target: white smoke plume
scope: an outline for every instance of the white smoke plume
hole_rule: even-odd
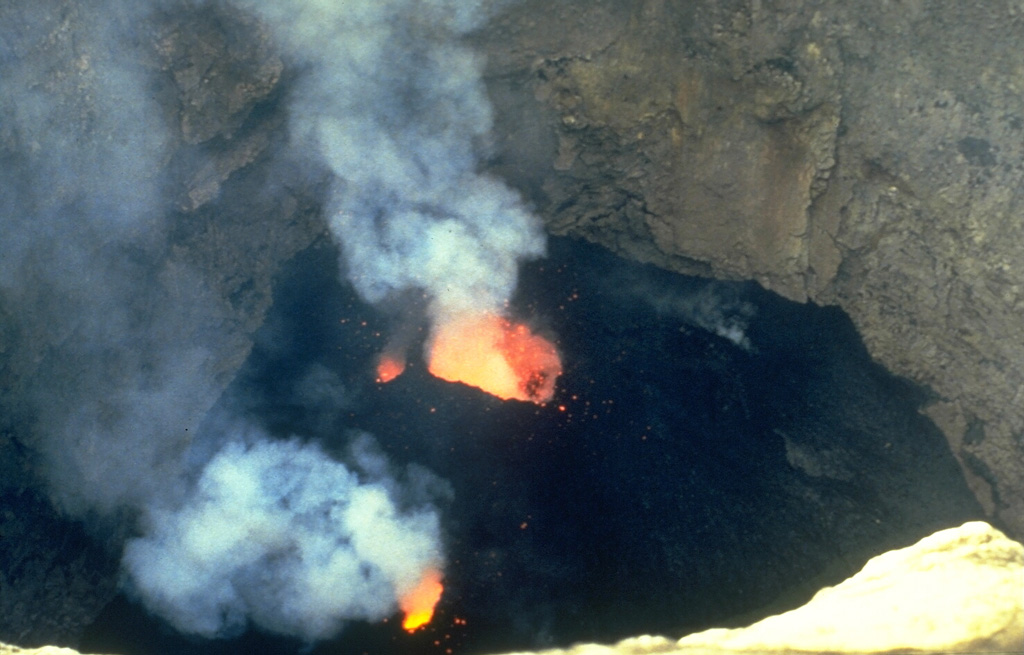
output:
[[[358,440],[352,469],[333,460],[316,446],[276,440],[252,430],[243,439],[229,430],[196,436],[197,428],[225,385],[221,366],[248,346],[204,275],[173,256],[165,174],[173,135],[165,121],[169,112],[154,99],[152,74],[140,44],[152,36],[140,30],[155,3],[106,0],[92,4],[23,0],[0,3],[0,367],[2,401],[2,419],[39,459],[34,462],[57,507],[71,516],[106,522],[127,516],[141,516],[140,536],[128,544],[124,559],[127,584],[149,607],[183,631],[209,636],[239,630],[248,623],[309,640],[330,635],[347,619],[385,617],[425,568],[443,564],[438,519],[426,496],[438,486],[422,471],[393,475],[381,456]],[[399,152],[418,143],[411,134],[376,143],[407,128],[433,134],[416,152],[453,176],[470,175],[479,207],[510,206],[506,219],[520,220],[514,196],[498,184],[471,175],[469,140],[486,132],[486,104],[472,81],[460,97],[459,75],[477,76],[478,62],[465,52],[419,36],[419,31],[448,38],[472,22],[458,4],[415,3],[450,19],[445,30],[418,24],[413,4],[343,3],[347,13],[363,21],[345,33],[336,32],[336,4],[264,3],[259,9],[278,29],[295,19],[307,28],[322,23],[323,38],[310,42],[313,62],[318,48],[349,53],[312,66],[306,94],[293,108],[299,131],[356,141],[334,157],[416,177],[419,167]],[[371,121],[373,105],[395,92],[408,94],[407,116],[460,102],[483,109],[434,115],[454,133],[469,129],[467,141],[451,140],[393,114],[387,128],[342,127],[336,120]],[[340,212],[367,203],[374,183],[390,198],[406,184],[383,173],[361,188],[358,165],[344,170],[360,193],[337,198]],[[445,228],[410,228],[464,233],[469,241],[524,241],[509,230],[467,220]],[[441,211],[427,201],[442,192],[423,181],[416,201],[390,206],[409,213]],[[367,297],[407,282],[398,274],[360,284]],[[433,73],[418,77],[413,61],[422,53],[438,58]],[[333,104],[336,94],[366,104],[361,114]],[[300,118],[320,103],[330,108],[327,122]],[[366,58],[393,56],[408,67],[404,73]],[[354,270],[361,262],[356,240],[343,240]],[[416,242],[407,235],[387,245],[396,252]],[[508,288],[487,280],[488,294],[503,298]],[[473,267],[494,264],[477,250],[470,254]],[[435,77],[453,63],[471,71]],[[296,391],[324,403],[313,387]],[[191,5],[160,2],[170,12]]]
[[[538,220],[524,208],[518,195],[501,182],[478,172],[478,159],[492,125],[492,111],[481,79],[483,62],[458,39],[482,24],[496,4],[463,0],[284,0],[278,1],[236,0],[237,4],[252,9],[268,23],[288,53],[307,67],[291,109],[291,130],[296,143],[314,150],[337,176],[331,206],[330,227],[343,252],[348,277],[365,299],[376,304],[407,288],[425,291],[435,322],[466,312],[502,313],[515,288],[519,261],[543,255],[546,243]]]
[[[642,300],[660,314],[670,316],[692,326],[714,334],[731,342],[736,346],[749,352],[756,352],[756,348],[747,335],[747,329],[756,312],[756,306],[740,298],[725,285],[711,281],[696,289],[681,290],[669,288],[640,279],[623,283],[623,288],[630,290],[631,295]]]
[[[170,133],[147,87],[149,78],[132,43],[135,22],[144,19],[147,8],[135,2],[105,2],[89,9],[46,1],[16,2],[0,5],[0,233],[0,333],[9,338],[0,367],[19,383],[3,393],[10,415],[36,437],[26,441],[43,457],[40,466],[56,502],[71,515],[108,514],[166,492],[176,476],[183,437],[196,425],[217,387],[211,375],[200,373],[211,352],[230,346],[225,335],[192,333],[214,310],[199,275],[173,263],[157,271],[151,262],[162,260],[167,228],[161,184]]]
[[[424,570],[440,565],[438,514],[427,505],[400,510],[395,499],[397,484],[384,460],[365,439],[356,441],[362,477],[329,457],[314,445],[252,437],[230,442],[206,465],[188,500],[174,512],[153,511],[149,534],[128,544],[123,561],[145,603],[181,631],[213,638],[243,631],[250,620],[271,631],[312,641],[334,635],[346,619],[381,619],[393,613],[397,597],[415,587]]]
[[[651,302],[659,312],[668,313],[679,317],[695,326],[725,339],[744,350],[751,351],[755,348],[746,333],[750,321],[756,313],[756,307],[751,303],[736,299],[719,291],[717,285],[709,283],[698,291],[688,295],[665,295]]]

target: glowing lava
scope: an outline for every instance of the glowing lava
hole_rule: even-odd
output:
[[[379,358],[376,366],[377,374],[376,382],[380,383],[388,383],[403,373],[406,365],[403,357],[387,353],[382,353]]]
[[[553,344],[530,330],[526,325],[514,323],[493,313],[463,317],[436,325],[429,349],[429,372],[445,380],[471,385],[500,398],[530,401],[541,404],[551,400],[554,395],[555,380],[562,372],[560,358]]]
[[[430,622],[433,615],[434,609],[442,594],[443,588],[440,571],[433,569],[426,571],[418,585],[400,599],[399,606],[405,616],[401,626],[408,632],[412,632]]]

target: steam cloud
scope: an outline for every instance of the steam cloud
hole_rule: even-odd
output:
[[[721,292],[721,285],[710,283],[691,295],[681,296],[664,295],[651,301],[659,312],[677,316],[697,327],[715,334],[748,351],[754,348],[746,334],[747,327],[756,310],[754,304],[734,298],[730,294]]]
[[[182,631],[210,637],[243,631],[249,619],[270,630],[311,641],[335,634],[345,618],[379,619],[393,612],[397,598],[415,586],[424,570],[439,565],[439,524],[436,512],[426,506],[402,513],[392,497],[398,483],[387,473],[388,465],[365,438],[356,441],[357,456],[373,474],[364,482],[343,465],[329,458],[317,446],[260,437],[229,443],[206,466],[189,499],[178,512],[153,512],[151,532],[128,545],[124,558],[125,566],[148,605]]]
[[[125,548],[124,565],[130,586],[150,608],[184,631],[209,636],[229,633],[251,623],[309,640],[328,636],[350,618],[380,618],[394,611],[396,598],[442,558],[437,512],[427,502],[439,486],[422,472],[397,476],[365,440],[356,440],[347,467],[311,444],[274,440],[254,429],[199,434],[197,429],[224,386],[223,362],[247,348],[246,337],[225,328],[224,304],[203,276],[168,249],[171,228],[164,175],[172,136],[153,97],[139,32],[153,4],[110,0],[85,8],[45,0],[0,5],[0,354],[0,373],[19,384],[2,395],[5,416],[39,456],[38,468],[56,504],[69,514],[91,520],[138,514],[142,533]],[[268,22],[283,48],[305,70],[290,108],[294,144],[311,150],[338,176],[330,206],[330,227],[343,252],[347,274],[364,298],[377,303],[406,288],[425,290],[435,320],[468,310],[502,311],[515,286],[518,260],[543,254],[544,240],[536,221],[507,186],[474,171],[492,119],[480,78],[482,62],[455,41],[486,19],[481,5],[453,0],[239,2]]]
[[[196,426],[220,389],[207,363],[212,354],[234,347],[229,334],[196,331],[216,316],[216,306],[198,274],[164,256],[167,226],[160,171],[167,154],[168,131],[146,88],[147,77],[129,45],[132,26],[145,12],[133,3],[111,3],[94,11],[71,9],[67,19],[79,29],[61,31],[63,15],[54,2],[6,3],[0,10],[0,189],[0,310],[5,372],[19,383],[4,396],[9,418],[32,428],[42,468],[56,502],[71,515],[108,515],[125,506],[137,507],[171,492],[178,475],[184,436]]]
[[[524,209],[517,194],[499,181],[477,173],[478,159],[492,125],[491,109],[481,78],[482,60],[456,40],[485,21],[488,3],[459,0],[363,0],[341,3],[326,0],[284,0],[277,2],[238,0],[238,4],[252,9],[270,24],[286,49],[309,68],[291,108],[293,136],[299,144],[314,150],[338,177],[331,200],[331,231],[342,249],[349,278],[366,301],[378,303],[407,288],[425,291],[434,321],[445,321],[463,313],[503,313],[516,284],[519,261],[544,254],[545,240],[537,219]]]
[[[731,342],[736,346],[747,351],[757,351],[747,335],[748,325],[756,313],[756,308],[753,304],[738,297],[721,284],[710,281],[699,288],[686,292],[665,289],[644,281],[634,280],[623,284],[633,296],[642,300],[660,314],[677,318],[694,327],[710,332]]]

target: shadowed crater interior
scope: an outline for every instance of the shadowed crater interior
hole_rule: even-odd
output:
[[[303,651],[315,653],[470,653],[617,639],[645,632],[678,635],[716,625],[733,625],[802,603],[820,587],[850,576],[873,554],[911,543],[934,530],[981,516],[940,433],[917,412],[928,395],[873,364],[846,316],[837,309],[790,303],[749,283],[710,282],[631,263],[582,242],[556,238],[550,241],[549,258],[523,266],[514,312],[555,337],[565,366],[554,401],[544,406],[500,399],[429,376],[419,357],[423,331],[404,375],[385,385],[374,382],[374,359],[396,326],[394,317],[362,303],[337,276],[337,251],[324,241],[303,252],[279,278],[273,310],[248,361],[220,402],[283,437],[297,435],[340,453],[356,432],[370,432],[395,465],[418,464],[447,481],[453,493],[440,507],[446,552],[445,590],[432,624],[410,636],[401,630],[397,616],[382,624],[351,623],[338,638]],[[230,640],[202,641],[179,637],[123,596],[108,608],[81,643],[86,651],[127,653],[283,653],[304,650],[297,642],[252,632]]]

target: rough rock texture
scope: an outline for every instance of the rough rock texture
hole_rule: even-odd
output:
[[[834,587],[823,588],[808,604],[780,615],[769,617],[746,628],[709,630],[674,641],[660,637],[640,637],[626,640],[615,646],[581,645],[565,650],[543,651],[548,655],[621,655],[645,653],[781,653],[806,652],[855,653],[937,652],[1016,652],[1024,642],[1024,547],[987,524],[975,522],[936,533],[911,546],[873,557],[860,572]]]
[[[833,0],[638,1],[578,3],[531,0],[516,5],[478,40],[490,56],[493,93],[498,103],[499,156],[494,166],[529,190],[553,232],[585,237],[623,254],[683,272],[735,279],[753,279],[787,297],[841,306],[852,317],[873,355],[892,371],[933,389],[937,398],[928,413],[944,431],[980,501],[1017,538],[1024,534],[1024,324],[1019,319],[1024,303],[1024,226],[1019,216],[1024,175],[1024,97],[1021,93],[1021,60],[1016,45],[1024,35],[1024,13],[1017,2],[875,2],[851,4]]]
[[[552,232],[588,238],[624,255],[682,272],[734,279],[753,279],[789,298],[839,304],[852,316],[873,355],[890,370],[932,388],[936,399],[927,412],[945,432],[979,501],[1014,537],[1024,536],[1024,343],[1024,264],[1019,254],[1024,232],[1017,214],[1024,167],[1024,108],[1019,51],[1024,18],[1017,2],[779,0],[665,2],[661,0],[522,0],[475,38],[489,58],[489,85],[496,109],[495,155],[488,168],[514,182],[534,201]],[[284,121],[276,101],[287,89],[287,73],[259,24],[217,4],[187,4],[188,12],[167,2],[168,11],[148,24],[137,54],[149,71],[174,139],[166,165],[173,205],[167,236],[154,263],[165,297],[173,300],[183,270],[200,270],[216,309],[195,317],[196,335],[211,327],[225,345],[207,366],[219,386],[227,383],[249,351],[251,332],[263,321],[273,271],[321,230],[316,214],[318,191],[307,172],[281,184],[268,160]],[[0,603],[7,637],[27,644],[71,636],[114,591],[106,571],[113,555],[75,546],[78,533],[28,490],[36,483],[29,459],[36,439],[19,421],[20,403],[8,392],[59,360],[67,332],[15,330],[17,306],[0,296],[0,495],[0,573]],[[3,57],[44,61],[49,73],[37,85],[64,123],[95,139],[96,112],[83,5],[72,0],[0,5],[0,23],[42,29],[45,37],[0,43]],[[34,152],[0,121],[0,163]],[[792,449],[792,465],[805,468],[823,456]],[[53,543],[50,534],[67,529],[71,542]],[[213,397],[195,401],[194,413],[201,414]]]
[[[78,630],[92,621],[116,592],[117,563],[87,535],[80,525],[72,524],[56,515],[49,501],[36,492],[23,488],[25,475],[5,479],[11,483],[0,490],[0,623],[0,632],[5,640],[22,644],[67,643],[76,640]]]
[[[205,386],[179,409],[179,416],[201,417],[216,400],[216,388],[226,385],[249,353],[252,332],[260,325],[271,300],[270,282],[279,265],[305,246],[322,230],[314,208],[317,193],[304,180],[281,184],[273,168],[252,166],[282,139],[280,113],[259,111],[281,87],[282,64],[259,26],[243,15],[210,5],[156,16],[138,28],[143,37],[130,55],[149,73],[152,94],[167,111],[161,119],[170,137],[164,169],[169,206],[159,242],[149,243],[148,262],[135,268],[152,273],[151,298],[139,299],[138,316],[160,316],[165,307],[180,308],[174,319],[192,325],[185,341],[215,342],[199,376],[213,381],[213,393]],[[91,380],[115,377],[131,365],[130,356],[106,358],[99,373],[96,359],[74,350],[81,326],[61,315],[70,301],[62,295],[48,298],[45,285],[19,290],[0,287],[0,638],[22,644],[71,643],[115,593],[120,524],[88,536],[80,525],[57,513],[40,491],[35,455],[41,442],[27,397],[34,380],[60,379],[51,392],[68,403]],[[55,124],[91,143],[117,142],[122,136],[104,120],[103,89],[96,63],[106,57],[101,39],[93,38],[90,12],[83,4],[69,0],[48,0],[36,3],[4,3],[0,8],[0,24],[6,25],[0,45],[0,75],[7,89],[38,94]],[[17,171],[54,158],[47,141],[35,142],[18,129],[18,106],[0,100],[0,166],[4,166],[4,211],[14,206],[29,216],[75,206],[74,193],[53,180],[25,179],[24,188],[52,184],[30,202],[8,201],[6,193]],[[184,447],[188,432],[169,429],[162,447],[173,453]],[[26,80],[8,74],[24,70],[46,72]],[[214,302],[189,304],[194,290]],[[48,258],[40,256],[25,260],[43,270]]]

